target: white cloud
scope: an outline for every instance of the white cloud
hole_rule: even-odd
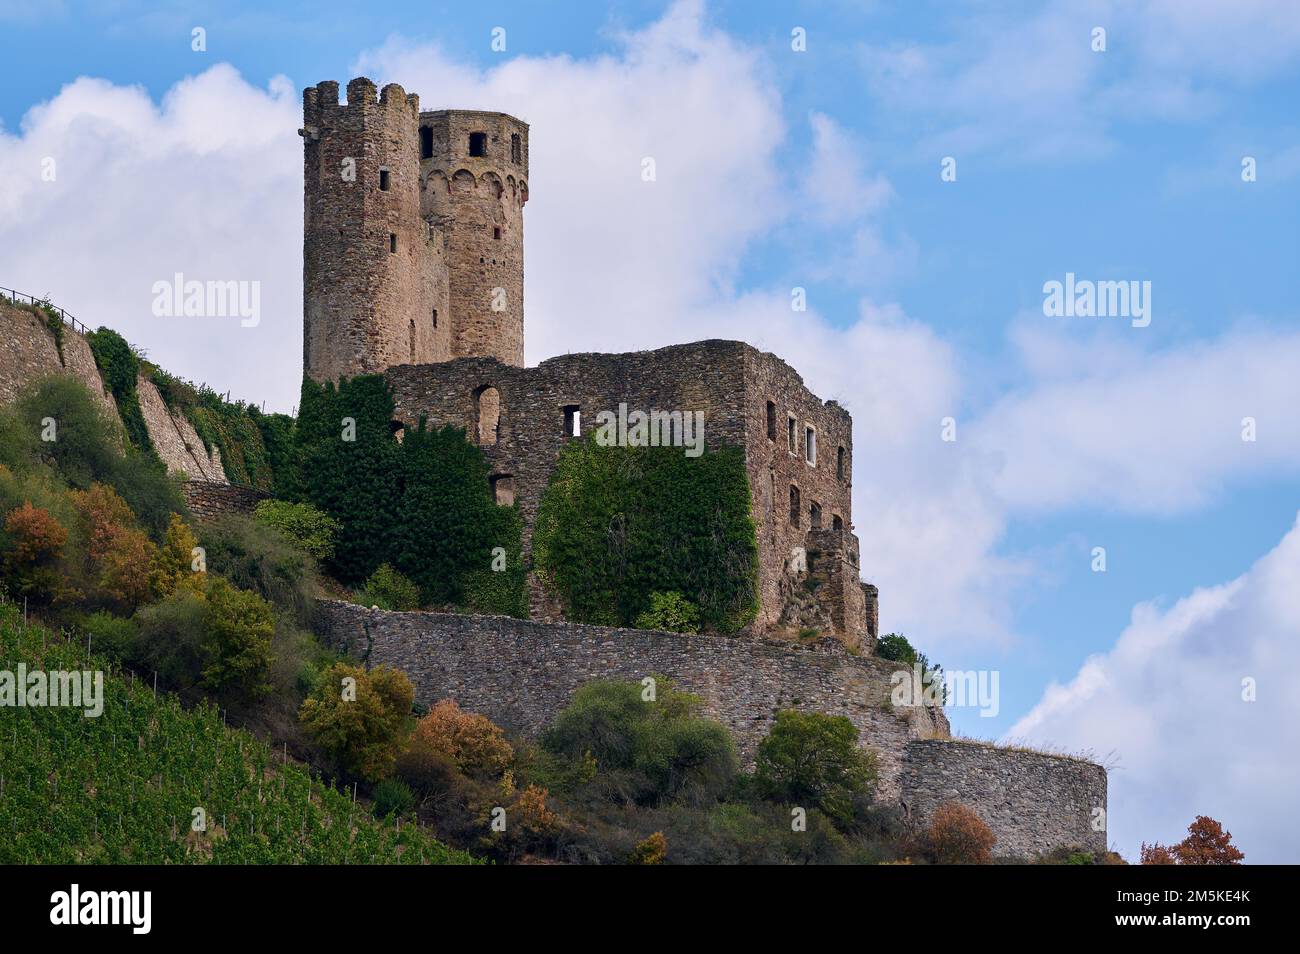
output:
[[[1221,586],[1197,590],[1168,609],[1141,603],[1112,649],[1087,660],[1071,683],[1049,685],[1040,702],[1009,731],[1008,736],[1119,759],[1109,778],[1110,840],[1134,861],[1141,842],[1178,842],[1195,815],[1208,814],[1223,823],[1251,863],[1295,863],[1300,860],[1300,839],[1292,819],[1300,796],[1300,695],[1294,684],[1300,669],[1300,528],[1297,524],[1276,547],[1240,577]],[[1242,679],[1256,680],[1256,702],[1242,701]]]
[[[301,202],[300,113],[294,88],[280,77],[264,91],[246,84],[230,66],[220,65],[177,83],[157,106],[143,90],[80,77],[24,117],[20,136],[0,135],[0,175],[8,186],[0,196],[0,243],[6,250],[3,283],[36,295],[47,294],[88,325],[113,327],[171,371],[286,410],[296,401],[301,364]],[[240,328],[238,318],[159,318],[151,312],[153,282],[171,280],[176,271],[198,280],[260,281],[262,320],[257,328]],[[53,160],[54,181],[43,179],[46,159]]]

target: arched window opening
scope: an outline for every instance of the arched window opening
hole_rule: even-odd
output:
[[[477,398],[478,421],[477,426],[478,442],[482,445],[496,445],[498,438],[500,407],[500,396],[498,390],[491,386],[485,386],[478,391]]]
[[[813,501],[810,505],[810,528],[816,530],[822,528],[822,512],[819,503]]]

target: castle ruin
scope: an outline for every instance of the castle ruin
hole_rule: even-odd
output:
[[[628,354],[572,354],[523,367],[523,210],[528,197],[528,124],[502,113],[460,110],[420,111],[418,96],[359,77],[348,84],[346,104],[340,104],[338,83],[322,82],[304,93],[304,361],[306,374],[317,382],[382,371],[394,393],[398,428],[419,423],[460,426],[483,449],[497,501],[505,506],[518,502],[524,519],[524,552],[528,555],[537,506],[565,442],[581,437],[599,412],[626,408],[702,414],[706,447],[733,446],[743,449],[758,535],[760,608],[751,629],[758,634],[816,630],[855,648],[868,647],[877,635],[876,589],[860,581],[859,550],[851,515],[852,421],[844,407],[818,399],[784,360],[741,342],[711,340]],[[533,619],[561,620],[563,611],[530,575],[530,604]]]

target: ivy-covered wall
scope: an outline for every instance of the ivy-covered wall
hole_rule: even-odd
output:
[[[381,564],[388,563],[418,584],[423,605],[460,606],[487,612],[521,616],[526,614],[520,540],[522,523],[517,508],[496,505],[482,453],[456,428],[431,429],[421,424],[397,434],[392,427],[394,401],[381,375],[365,375],[324,385],[305,379],[295,436],[296,496],[331,515],[343,525],[327,569],[349,586],[363,583]]]
[[[650,607],[652,593],[679,592],[698,607],[704,628],[733,633],[751,621],[758,610],[758,555],[749,484],[742,451],[727,446],[689,458],[679,447],[636,447],[600,446],[591,436],[570,442],[561,452],[552,479],[541,499],[533,539],[533,562],[546,587],[562,600],[569,620],[626,627]]]

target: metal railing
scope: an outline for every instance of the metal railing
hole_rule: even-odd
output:
[[[62,308],[53,304],[46,298],[40,298],[0,286],[0,296],[16,303],[27,303],[45,308],[52,314],[57,314],[60,319],[75,331],[84,335],[88,333],[90,329],[76,318],[69,314]]]

